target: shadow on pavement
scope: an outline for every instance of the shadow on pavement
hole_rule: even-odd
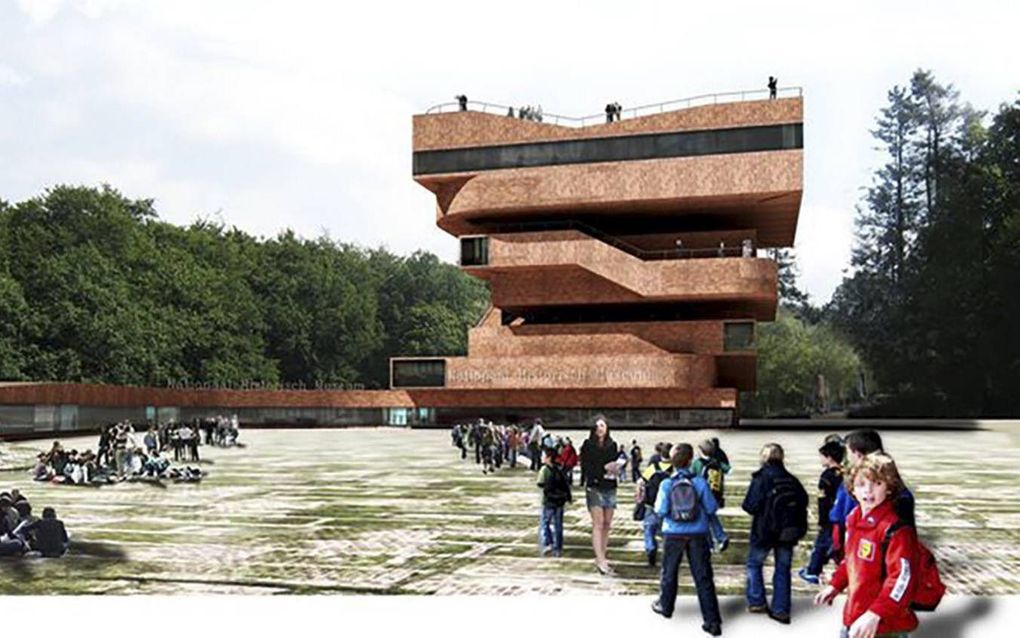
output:
[[[968,599],[966,605],[949,613],[937,613],[929,619],[925,618],[926,614],[919,614],[920,620],[920,626],[912,635],[916,638],[956,638],[963,635],[964,629],[970,624],[990,614],[994,607],[994,602],[988,597],[975,597]]]

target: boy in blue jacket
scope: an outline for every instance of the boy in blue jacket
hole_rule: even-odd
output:
[[[691,445],[682,442],[674,448],[671,455],[672,475],[661,482],[655,504],[655,513],[662,519],[663,555],[659,598],[652,605],[653,611],[668,618],[673,614],[677,592],[679,567],[682,557],[686,553],[697,592],[703,620],[702,630],[714,636],[721,635],[721,618],[710,557],[709,517],[717,512],[717,504],[706,481],[692,472],[690,466],[694,453]]]

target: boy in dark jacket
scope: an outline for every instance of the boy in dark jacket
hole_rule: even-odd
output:
[[[572,497],[569,480],[565,471],[556,461],[557,455],[556,450],[546,447],[542,453],[542,463],[538,476],[537,485],[543,490],[542,505],[539,529],[540,554],[545,555],[551,554],[556,557],[561,556],[563,547],[563,521],[565,504],[571,501]]]
[[[801,579],[811,584],[817,585],[823,568],[830,558],[832,546],[832,523],[829,517],[837,492],[843,481],[842,464],[845,451],[842,444],[832,441],[825,444],[818,450],[823,468],[818,484],[818,531],[808,565],[797,572]]]
[[[747,577],[746,593],[749,613],[766,613],[774,620],[783,624],[790,624],[791,596],[791,569],[793,549],[799,539],[806,533],[808,496],[798,479],[788,472],[784,465],[784,450],[779,444],[771,443],[763,447],[761,453],[762,468],[754,473],[742,505],[743,509],[753,516],[746,569]],[[771,551],[775,553],[775,565],[772,583],[773,587],[771,607],[767,604],[762,565]]]

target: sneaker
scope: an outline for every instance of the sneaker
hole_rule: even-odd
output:
[[[548,556],[553,553],[553,547],[551,546],[546,546],[542,547],[541,552],[540,552],[542,556]]]
[[[790,614],[787,613],[775,614],[770,611],[768,613],[768,617],[773,620],[785,625],[789,625],[791,623],[791,619]]]
[[[804,581],[810,584],[817,585],[820,583],[820,579],[818,575],[808,573],[806,568],[803,568],[798,571],[798,576]]]
[[[706,623],[702,625],[703,631],[713,636],[721,636],[722,632],[720,624],[716,623]]]
[[[747,605],[747,613],[758,614],[764,614],[769,612],[768,606],[763,604],[761,605]]]
[[[663,609],[658,599],[652,603],[651,608],[653,612],[662,616],[665,618],[671,618],[672,613],[666,613]]]

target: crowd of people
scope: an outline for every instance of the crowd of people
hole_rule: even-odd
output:
[[[55,509],[51,507],[43,507],[41,518],[33,516],[33,508],[28,498],[17,489],[0,492],[0,557],[23,556],[39,556],[47,558],[55,558],[65,555],[69,545],[69,538],[62,521],[57,518]]]
[[[189,465],[174,466],[174,463],[200,463],[199,447],[205,434],[204,445],[228,447],[238,445],[239,427],[236,416],[230,417],[220,416],[184,422],[170,420],[157,426],[151,425],[141,434],[129,420],[102,427],[95,452],[90,449],[80,452],[76,449],[67,450],[59,441],[55,441],[49,450],[38,454],[33,473],[33,480],[73,485],[97,486],[121,481],[147,480],[151,481],[198,482],[205,475],[202,469]]]
[[[459,449],[461,459],[467,459],[471,449],[476,464],[481,465],[483,474],[493,473],[504,466],[515,469],[521,457],[527,458],[530,471],[541,470],[542,449],[555,450],[557,462],[571,477],[578,461],[577,453],[569,437],[556,436],[546,431],[540,418],[536,418],[530,428],[516,424],[498,424],[482,419],[470,424],[455,424],[451,430],[451,441],[453,446]]]
[[[641,521],[648,564],[656,567],[661,544],[660,592],[651,609],[668,618],[674,611],[681,558],[686,556],[698,596],[705,633],[721,636],[722,624],[712,568],[712,554],[726,551],[730,540],[717,514],[725,502],[725,480],[733,468],[717,437],[697,443],[658,443],[644,468],[642,450],[634,439],[628,449],[612,440],[606,418],[599,416],[570,464],[564,456],[570,438],[556,437],[544,429],[539,418],[530,430],[480,423],[454,427],[454,442],[466,459],[468,447],[474,447],[478,463],[497,463],[505,444],[531,459],[542,495],[538,535],[540,554],[562,556],[564,509],[573,501],[574,467],[578,465],[591,525],[595,569],[603,574],[615,573],[607,555],[619,484],[627,479],[626,466],[635,485],[634,519]],[[905,636],[919,625],[916,611],[934,610],[945,591],[934,557],[916,536],[913,494],[905,485],[893,458],[885,451],[879,432],[866,429],[826,437],[818,450],[821,469],[817,482],[817,526],[808,563],[797,574],[807,583],[821,587],[825,567],[832,562],[836,566],[814,600],[817,605],[831,604],[838,593],[847,592],[841,637]],[[751,517],[748,550],[745,565],[745,594],[748,613],[762,614],[781,624],[791,623],[791,596],[794,547],[809,534],[809,496],[800,480],[786,468],[784,448],[776,442],[761,447],[758,468],[751,476],[740,508]],[[763,568],[768,557],[773,556],[771,601],[766,590]]]

